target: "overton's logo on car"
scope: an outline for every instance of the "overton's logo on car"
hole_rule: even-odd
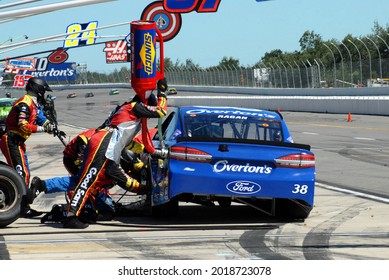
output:
[[[228,183],[226,186],[227,189],[231,192],[239,194],[253,194],[258,192],[261,190],[261,186],[258,184],[254,182],[248,181],[235,181]]]

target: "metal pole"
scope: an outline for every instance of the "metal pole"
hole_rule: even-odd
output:
[[[323,69],[324,75],[323,73],[324,78],[326,79],[326,68],[323,62],[318,58],[317,60],[319,61],[323,68]],[[327,85],[327,82],[325,79],[325,81]]]
[[[11,38],[1,43],[0,42],[0,46],[1,46],[8,42],[12,43],[13,42],[16,40],[24,37],[24,39],[28,39],[28,36],[26,35],[19,35],[21,36],[16,36],[18,37]]]
[[[269,64],[271,69],[272,69],[273,77],[274,84],[273,87],[277,87],[276,83],[275,72],[273,65],[271,63],[267,63]]]
[[[366,49],[368,53],[369,58],[369,62],[370,78],[370,82],[372,79],[372,67],[371,56],[370,51],[366,44],[359,38],[356,39],[361,42],[364,46]]]
[[[382,64],[380,51],[378,47],[375,42],[368,37],[365,38],[367,39],[374,45],[377,50],[379,58],[380,72],[380,77],[382,80]]]
[[[289,88],[288,77],[287,70],[286,66],[281,62],[283,61],[280,62],[283,67],[284,67],[285,71],[286,78],[287,88]]]
[[[387,51],[389,51],[389,46],[383,38],[377,35],[376,36],[381,40],[382,40],[387,48]]]
[[[270,76],[269,72],[271,71],[267,70],[270,68],[264,64],[263,63],[265,71],[265,72],[267,76],[268,87],[270,87]],[[265,87],[264,84],[265,86],[265,82],[263,77],[262,79],[263,87]],[[262,71],[261,69],[261,73],[262,75]]]
[[[362,59],[361,54],[358,47],[357,46],[354,42],[349,39],[348,40],[356,49],[358,53],[360,61],[360,83],[362,84],[363,79],[362,70]]]
[[[350,61],[350,81],[352,85],[353,83],[353,73],[352,69],[353,71],[352,66],[352,56],[350,51],[347,47],[343,42],[340,42],[340,44],[342,44],[345,48],[347,51],[349,55]]]
[[[316,82],[315,84],[314,74],[313,70],[312,65],[309,61],[308,59],[306,60],[309,66],[309,68],[311,71],[311,82],[312,80],[311,84],[312,88],[316,88],[315,87]]]
[[[295,89],[295,81],[294,74],[294,70],[291,64],[287,61],[287,64],[290,66],[292,73],[293,86]]]
[[[344,87],[344,68],[343,57],[341,52],[339,48],[332,42],[330,43],[336,48],[340,55],[341,59],[342,75],[342,87]]]
[[[304,66],[306,70],[307,85],[308,89],[310,86],[309,80],[308,69],[305,63],[303,61],[302,63]]]
[[[376,35],[379,39],[383,41],[386,47],[388,52],[389,52],[389,46],[383,38],[377,35]]]
[[[280,79],[281,88],[283,88],[282,79],[282,72],[280,67],[275,61],[274,63],[277,67],[279,71]]]
[[[337,87],[336,76],[336,61],[335,56],[333,52],[329,46],[324,43],[323,44],[331,53],[333,58],[334,64],[334,87]]]
[[[294,63],[297,67],[299,72],[300,89],[301,87],[302,89],[302,80],[301,71],[299,66],[296,62],[295,60]]]
[[[321,79],[322,81],[321,76],[320,66],[316,59],[314,59],[314,61],[317,65],[318,67],[319,81],[319,88],[321,88]]]

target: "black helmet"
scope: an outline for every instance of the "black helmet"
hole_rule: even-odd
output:
[[[148,105],[152,106],[156,106],[158,103],[157,97],[152,93],[151,93],[148,99]]]
[[[44,102],[44,95],[46,91],[52,91],[48,84],[43,80],[41,78],[35,77],[33,77],[29,79],[26,86],[26,91],[30,93],[34,93],[35,94],[37,98],[39,103],[43,104]]]

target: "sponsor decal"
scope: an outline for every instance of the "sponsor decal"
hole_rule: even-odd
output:
[[[88,173],[85,177],[81,184],[78,188],[71,202],[71,206],[75,206],[74,207],[78,205],[79,201],[85,194],[88,187],[88,185],[90,181],[97,172],[97,169],[93,167],[93,168],[90,169]]]
[[[140,57],[143,63],[144,67],[144,71],[149,75],[153,74],[154,69],[153,68],[153,64],[156,56],[155,51],[153,40],[153,36],[149,33],[145,33],[144,36],[144,42],[142,47],[140,51]]]
[[[259,110],[257,111],[244,111],[237,109],[239,108],[232,110],[226,110],[221,108],[219,109],[210,109],[196,108],[198,109],[193,109],[186,111],[186,114],[192,115],[207,114],[219,114],[220,116],[224,116],[224,118],[228,118],[226,116],[230,116],[229,118],[234,118],[246,116],[259,117],[276,118],[276,115],[270,115],[263,112]]]
[[[185,171],[195,172],[195,169],[187,167],[185,167],[184,170]]]
[[[217,162],[213,165],[213,170],[215,173],[228,172],[248,173],[255,174],[270,174],[272,171],[272,167],[266,166],[254,166],[247,163],[244,165],[233,164],[229,164],[227,160],[221,160]]]
[[[9,70],[35,70],[36,64],[36,59],[34,58],[19,58],[17,59],[7,59],[6,62],[6,69]]]
[[[124,40],[120,40],[116,41],[113,41],[107,42],[106,41],[104,50],[106,57],[106,63],[113,63],[128,62],[129,57],[128,56],[128,49],[127,42]]]
[[[28,80],[33,76],[29,75],[16,75],[14,76],[14,80],[13,87],[16,88],[25,88],[26,85]]]
[[[188,13],[194,11],[199,12],[197,13],[217,12],[217,10],[221,1],[222,0],[163,0],[163,5],[167,11],[177,13]]]
[[[79,201],[82,197],[83,196],[85,195],[85,190],[78,189],[74,195],[73,200],[72,198],[71,206],[77,206]]]
[[[248,119],[248,117],[247,116],[243,116],[227,115],[220,115],[216,118],[223,119]]]
[[[174,38],[179,32],[181,28],[182,22],[181,13],[172,13],[165,10],[161,1],[156,1],[148,5],[143,11],[141,16],[141,20],[151,21],[155,21],[158,29],[161,33],[164,43]],[[157,42],[159,39],[157,36]]]
[[[248,181],[235,181],[228,183],[226,186],[227,190],[233,193],[240,194],[253,194],[258,192],[261,190],[261,186],[258,184],[254,182]]]
[[[21,165],[17,165],[15,168],[16,172],[21,176],[23,177],[23,169]]]
[[[66,27],[66,31],[67,35],[64,41],[63,48],[69,48],[90,45],[94,44],[97,36],[98,21],[91,21],[87,23],[73,23]]]
[[[21,75],[26,76],[30,76],[39,77],[47,81],[76,81],[76,64],[73,62],[62,63],[58,64],[47,62],[47,60],[41,59],[39,60],[46,63],[41,63],[42,67],[38,67],[35,71],[29,71],[25,70],[18,73]]]
[[[294,143],[294,141],[292,137],[293,136],[289,136],[286,140],[286,142]]]

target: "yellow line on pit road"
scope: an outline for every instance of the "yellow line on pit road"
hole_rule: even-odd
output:
[[[324,127],[338,128],[342,128],[361,129],[366,130],[385,131],[389,131],[389,128],[371,127],[350,126],[340,125],[335,125],[323,124],[315,123],[297,122],[290,122],[290,121],[286,123],[288,124],[303,125],[311,126]]]

